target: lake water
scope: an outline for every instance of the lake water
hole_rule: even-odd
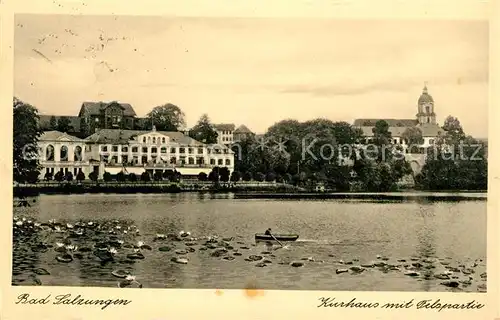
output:
[[[37,282],[44,285],[117,287],[119,279],[110,274],[113,270],[124,269],[131,273],[146,288],[204,288],[237,289],[251,286],[268,289],[404,291],[484,291],[486,264],[486,230],[487,202],[483,200],[467,201],[427,201],[423,198],[417,201],[333,200],[320,201],[232,199],[232,195],[214,195],[191,193],[176,194],[90,195],[41,195],[29,208],[14,208],[14,217],[43,222],[53,219],[65,223],[107,223],[100,233],[71,239],[72,243],[81,247],[88,246],[111,233],[128,243],[143,242],[151,246],[151,250],[141,250],[145,259],[131,260],[124,257],[133,252],[133,248],[119,248],[115,260],[104,264],[92,252],[84,253],[68,264],[56,260],[58,253],[53,248],[33,250],[35,243],[55,244],[62,241],[68,236],[68,232],[54,232],[45,230],[23,238],[15,238],[13,256],[13,285],[32,285]],[[203,249],[205,242],[200,240],[187,241],[154,240],[157,234],[177,233],[182,230],[189,231],[192,237],[200,238],[209,236],[232,237],[226,256],[234,256],[232,261],[210,255],[215,249]],[[254,234],[264,232],[270,226],[275,233],[292,233],[301,235],[299,240],[284,246],[255,243]],[[337,270],[372,262],[399,266],[399,270],[368,266],[362,273],[345,272],[337,274]],[[470,279],[472,284],[451,288],[441,284],[444,280],[436,279],[433,275],[447,272],[451,280],[460,281]],[[418,261],[417,276],[405,275],[406,270]],[[177,256],[188,257],[188,264],[176,263],[170,259]],[[50,275],[33,275],[33,268],[44,268]],[[260,261],[244,261],[251,255],[263,256]],[[175,250],[185,250],[188,246],[195,251],[180,255]],[[289,265],[294,261],[300,261],[305,265],[297,268]],[[473,269],[474,273],[460,271],[452,268]],[[158,249],[168,245],[172,250],[164,252]],[[263,259],[270,260],[262,266]]]

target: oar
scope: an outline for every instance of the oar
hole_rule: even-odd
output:
[[[272,234],[270,232],[270,234],[274,240],[278,242],[281,246],[282,247],[284,247],[282,243]]]

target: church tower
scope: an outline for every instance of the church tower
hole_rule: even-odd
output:
[[[418,112],[416,116],[419,124],[421,125],[426,124],[436,124],[436,115],[434,111],[434,101],[431,95],[428,94],[427,86],[425,85],[422,93],[418,100]]]

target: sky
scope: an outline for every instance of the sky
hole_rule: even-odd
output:
[[[117,101],[132,104],[138,116],[144,116],[155,106],[171,103],[179,106],[185,114],[188,127],[192,127],[203,113],[207,113],[213,123],[244,124],[254,132],[263,133],[270,126],[283,119],[307,120],[321,118],[352,123],[357,118],[415,118],[417,102],[425,82],[434,100],[438,123],[442,124],[448,114],[457,117],[467,133],[479,138],[487,138],[488,128],[488,23],[484,21],[420,20],[358,20],[282,18],[201,18],[125,16],[16,15],[14,58],[14,93],[18,98],[37,107],[41,114],[77,115],[83,101]]]

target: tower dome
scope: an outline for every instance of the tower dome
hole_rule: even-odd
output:
[[[434,101],[431,95],[428,94],[427,86],[425,85],[423,89],[423,91],[421,95],[418,100],[418,103],[419,105],[429,103],[434,103]]]

